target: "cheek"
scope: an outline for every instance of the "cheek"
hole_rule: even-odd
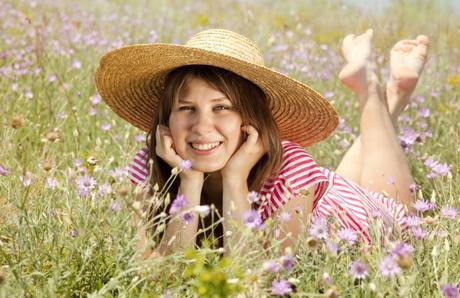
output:
[[[243,140],[243,133],[241,129],[242,123],[243,122],[239,119],[232,119],[232,121],[227,121],[225,126],[224,126],[226,133],[226,134],[231,141],[235,143],[239,146],[242,142]]]
[[[184,136],[186,132],[186,122],[185,124],[183,120],[178,117],[171,116],[168,123],[171,134],[174,144],[177,147],[181,147],[185,145],[181,143],[185,143]]]

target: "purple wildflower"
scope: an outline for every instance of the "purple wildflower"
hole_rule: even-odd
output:
[[[97,105],[101,102],[101,98],[99,94],[97,94],[90,97],[91,104],[94,106]]]
[[[0,176],[6,176],[11,172],[5,168],[0,164]]]
[[[200,216],[204,218],[205,217],[209,215],[210,211],[210,207],[207,205],[203,205],[199,206],[196,206],[194,209]]]
[[[135,142],[141,142],[145,141],[145,135],[139,134],[140,135],[136,135],[134,138]]]
[[[426,176],[429,178],[435,178],[439,176],[447,176],[450,172],[450,167],[448,164],[444,164],[432,159],[433,158],[429,158],[425,160],[424,165],[430,168],[431,172]]]
[[[181,215],[181,217],[182,221],[186,224],[190,224],[192,221],[194,217],[193,213],[190,211],[186,211],[188,212],[183,212]]]
[[[283,211],[285,212],[283,212],[277,216],[279,222],[287,222],[291,220],[291,214],[287,212]]]
[[[283,279],[278,281],[274,280],[272,283],[271,291],[273,295],[282,296],[283,296],[292,292],[291,283],[290,285],[289,281]]]
[[[112,193],[112,189],[111,184],[107,183],[104,183],[100,185],[98,189],[98,192],[100,196],[105,196]]]
[[[88,197],[93,189],[95,188],[96,184],[96,183],[95,179],[90,176],[86,175],[88,176],[83,176],[77,177],[76,182],[78,186],[78,195],[81,197]]]
[[[57,80],[57,79],[56,75],[52,74],[48,76],[48,82],[53,82]]]
[[[407,148],[410,147],[415,144],[416,141],[418,137],[418,134],[411,128],[402,128],[401,130],[402,134],[399,138],[401,145],[403,148]]]
[[[407,256],[411,255],[414,251],[414,248],[410,245],[403,242],[395,246],[396,247],[392,250],[392,254],[398,256],[398,257]]]
[[[428,234],[426,230],[421,227],[417,226],[418,227],[412,227],[411,230],[412,234],[415,238],[419,240],[423,240],[427,235]]]
[[[426,118],[430,116],[430,110],[427,108],[422,108],[418,110],[417,113],[418,116]]]
[[[451,284],[446,284],[442,286],[441,289],[444,296],[444,297],[449,298],[457,298],[459,293],[459,292],[458,288]]]
[[[127,173],[126,169],[122,168],[115,168],[109,171],[109,175],[117,181],[121,181],[124,180],[127,175]]]
[[[332,255],[336,256],[338,254],[339,250],[338,244],[333,241],[330,240],[326,240],[325,246],[326,244],[326,248]]]
[[[314,237],[318,239],[324,239],[328,238],[328,229],[327,222],[324,218],[320,217],[315,217],[317,218],[312,219],[309,229],[309,234]]]
[[[418,200],[413,203],[413,206],[417,211],[422,212],[429,211],[434,209],[434,204],[428,201],[424,200],[420,199],[422,200]]]
[[[423,103],[425,99],[424,96],[420,95],[416,95],[418,96],[415,96],[414,101],[415,99],[415,102],[419,103]]]
[[[97,109],[93,107],[91,107],[88,113],[90,116],[95,116],[97,113]]]
[[[72,61],[71,67],[75,69],[80,69],[81,67],[81,63],[80,61],[75,59],[75,60]]]
[[[249,228],[256,228],[260,229],[263,227],[263,223],[261,218],[259,214],[256,210],[251,209],[250,211],[246,211],[243,215],[244,224]]]
[[[267,260],[269,261],[265,261],[262,266],[263,270],[267,272],[276,273],[282,268],[280,266],[276,261],[272,260]]]
[[[74,164],[76,168],[78,168],[82,166],[83,165],[83,161],[80,159],[75,159]]]
[[[252,204],[253,203],[258,203],[260,199],[260,197],[258,193],[259,192],[251,191],[250,191],[247,196],[247,198],[248,202]]]
[[[330,91],[328,91],[324,93],[324,97],[326,97],[328,99],[332,98],[334,96],[334,92]]]
[[[23,185],[25,187],[29,187],[32,182],[32,174],[30,172],[26,172],[25,176],[20,175],[19,179]]]
[[[184,171],[189,170],[192,166],[191,161],[189,160],[182,160],[180,163],[180,167],[182,171]]]
[[[54,178],[50,177],[47,177],[45,184],[45,188],[50,189],[55,189],[57,186],[57,182]]]
[[[397,274],[400,273],[401,269],[393,257],[394,256],[387,256],[380,262],[379,266],[379,270],[382,276],[392,276]]]
[[[121,210],[121,206],[120,203],[116,202],[117,201],[113,201],[112,203],[111,201],[110,207],[113,212],[119,212],[117,211]]]
[[[290,255],[286,255],[281,258],[282,267],[283,266],[285,270],[290,271],[291,271],[294,265],[294,260],[292,256]]]
[[[411,193],[415,193],[417,189],[417,185],[414,183],[409,185],[409,189]]]
[[[322,276],[322,281],[326,284],[330,286],[331,284],[332,286],[332,279],[328,273],[326,272],[324,272]]]
[[[188,202],[184,195],[178,194],[172,203],[169,212],[170,215],[174,215],[180,212],[188,203]]]
[[[456,208],[448,206],[446,206],[441,209],[441,215],[446,218],[451,219],[455,219],[457,215],[458,212]]]
[[[356,241],[358,238],[357,232],[349,228],[343,228],[338,231],[337,236],[343,241],[347,242],[351,245],[353,245]]]
[[[432,168],[432,172],[438,175],[443,176],[447,176],[450,172],[450,166],[447,164],[439,163]]]
[[[368,274],[368,266],[364,263],[360,261],[354,261],[350,264],[348,272],[351,276],[356,279],[361,279],[365,278]]]
[[[104,124],[101,124],[100,128],[102,129],[100,130],[107,131],[111,129],[111,124],[107,123],[102,123]]]
[[[412,227],[419,226],[422,222],[422,221],[419,217],[414,214],[413,214],[406,217],[406,222],[407,226]]]

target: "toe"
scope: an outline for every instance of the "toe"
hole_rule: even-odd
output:
[[[420,43],[426,45],[430,44],[429,43],[429,40],[427,36],[423,35],[418,35],[420,36],[417,36],[416,40]]]
[[[353,34],[348,34],[348,36],[347,34],[343,40],[343,45],[345,46],[349,44],[355,39],[355,35]]]
[[[373,34],[373,29],[369,29],[364,33],[371,38],[372,38]]]
[[[407,40],[401,40],[396,43],[393,47],[393,49],[406,51],[409,50],[414,47],[418,45],[418,42],[415,40],[411,40],[405,39]]]

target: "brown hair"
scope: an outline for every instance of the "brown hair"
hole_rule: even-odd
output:
[[[155,154],[156,141],[154,136],[157,124],[168,126],[169,117],[174,104],[186,89],[188,81],[192,78],[197,78],[203,80],[227,96],[241,116],[244,124],[249,124],[256,128],[265,147],[268,151],[256,164],[251,170],[248,179],[248,186],[249,190],[259,191],[266,179],[277,171],[281,163],[282,148],[277,125],[272,115],[266,95],[258,86],[246,79],[227,70],[211,66],[201,65],[192,65],[178,68],[168,74],[165,81],[165,88],[162,94],[157,111],[154,117],[152,127],[147,137],[148,157],[154,162],[150,165],[151,175],[150,181],[151,185],[157,184],[161,190],[171,175],[171,167]],[[176,197],[180,181],[176,179],[169,191],[172,198]],[[211,203],[202,196],[202,202]]]

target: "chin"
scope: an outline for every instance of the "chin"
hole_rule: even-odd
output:
[[[225,165],[226,164],[216,164],[218,163],[210,164],[198,163],[194,165],[193,166],[193,161],[192,163],[193,169],[205,173],[211,173],[219,171],[223,169]]]

